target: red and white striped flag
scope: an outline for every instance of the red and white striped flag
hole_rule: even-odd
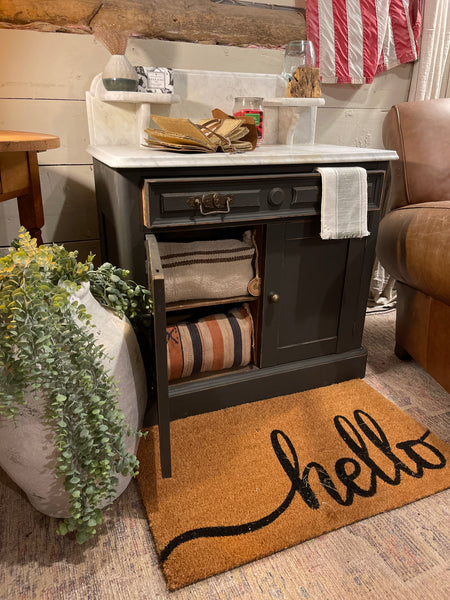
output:
[[[420,0],[306,0],[306,12],[307,38],[313,42],[321,77],[323,83],[371,83],[375,75],[400,64],[418,60],[418,41],[421,25]]]

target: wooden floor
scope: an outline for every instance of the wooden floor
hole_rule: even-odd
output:
[[[369,598],[379,600],[445,600],[450,597],[450,491],[443,492],[401,508],[363,521],[170,594],[165,586],[135,482],[131,484],[106,515],[105,522],[95,540],[81,546],[55,534],[56,520],[45,517],[32,508],[20,490],[0,470],[0,600],[7,600],[193,600],[269,599],[286,600],[344,600]],[[366,320],[365,343],[369,353],[366,382],[446,441],[450,442],[450,396],[414,362],[402,363],[393,354],[395,311],[382,314],[369,314]]]

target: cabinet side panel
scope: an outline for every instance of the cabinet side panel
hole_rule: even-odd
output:
[[[94,170],[99,226],[101,234],[102,259],[130,271],[130,278],[142,285],[146,285],[145,266],[145,257],[141,203],[140,196],[139,174],[135,171],[121,171],[113,169],[94,159]]]

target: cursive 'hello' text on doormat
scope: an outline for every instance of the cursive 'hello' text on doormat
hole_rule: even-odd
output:
[[[138,456],[141,464],[138,482],[157,550],[169,588],[173,590],[291,546],[324,533],[427,496],[450,486],[450,447],[361,380],[355,380],[322,388],[229,408],[176,421],[171,424],[173,477],[162,480],[159,469],[157,428],[150,428],[147,438],[140,441]]]

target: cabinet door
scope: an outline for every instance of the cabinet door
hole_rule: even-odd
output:
[[[362,317],[356,306],[361,300],[360,290],[363,273],[366,243],[365,238],[353,240],[321,240],[320,235],[320,216],[300,220],[268,225],[265,265],[261,355],[261,366],[264,367],[307,359],[344,351],[360,346],[360,335],[363,327],[355,327],[356,320]]]
[[[160,452],[162,477],[171,477],[170,420],[170,411],[168,389],[166,341],[166,320],[164,286],[164,278],[156,238],[152,235],[147,235],[145,240],[146,250],[146,261],[148,284],[151,291],[153,302],[153,324],[152,333],[153,337],[152,344],[154,351],[153,362],[153,377],[155,381],[155,390],[157,402]]]

